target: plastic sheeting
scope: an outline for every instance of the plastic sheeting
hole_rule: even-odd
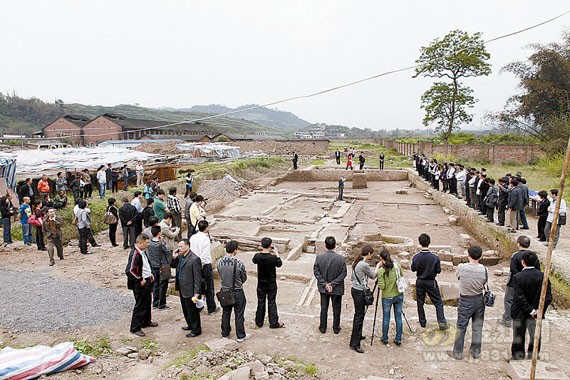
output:
[[[240,147],[226,145],[222,144],[212,143],[187,143],[185,144],[180,144],[176,145],[176,148],[183,151],[188,151],[193,152],[193,156],[216,156],[220,158],[240,158]]]
[[[76,351],[72,342],[65,342],[52,347],[39,345],[22,349],[15,349],[8,347],[0,350],[0,380],[9,379],[17,380],[32,379],[45,375],[78,368],[95,361],[95,359],[87,355],[82,354]]]
[[[122,163],[126,163],[130,161],[145,161],[162,157],[161,155],[142,152],[116,147],[103,147],[99,146],[88,148],[65,148],[45,150],[21,150],[12,153],[17,157],[18,165],[18,173],[26,173],[57,169],[82,169],[86,168],[95,169],[101,165]]]
[[[16,158],[9,154],[2,154],[0,157],[0,178],[5,178],[7,187],[13,189],[16,185]]]

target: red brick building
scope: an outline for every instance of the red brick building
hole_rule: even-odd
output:
[[[46,126],[43,130],[43,136],[46,138],[55,138],[59,139],[64,138],[70,138],[73,143],[78,145],[83,144],[82,135],[82,128],[91,121],[88,117],[77,115],[67,115],[57,119]]]

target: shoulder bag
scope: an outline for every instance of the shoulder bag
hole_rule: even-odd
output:
[[[162,241],[160,241],[160,247],[161,253],[164,257],[166,261],[166,263],[164,263],[160,264],[160,276],[162,282],[165,279],[170,279],[171,275],[171,269],[169,260],[164,251],[162,247]]]
[[[230,289],[225,289],[227,290],[221,289],[217,294],[216,292],[216,296],[222,307],[226,307],[233,306],[237,303],[236,302],[233,292],[235,288],[235,281],[237,261],[234,257],[233,274],[233,279],[232,288]]]
[[[364,287],[364,288],[363,293],[364,291],[364,302],[366,306],[369,306],[374,304],[374,296],[373,291],[372,291],[367,287],[363,286],[360,280],[356,274],[354,268],[353,270],[354,276],[355,276],[359,284]]]
[[[34,214],[33,214],[29,217],[28,218],[28,224],[33,225],[38,227],[42,226],[43,221],[42,217],[38,217]]]
[[[109,208],[104,215],[103,222],[108,225],[115,224],[117,224],[118,220],[116,216],[110,211],[112,209],[110,208]],[[115,206],[110,206],[113,207]]]
[[[408,284],[404,277],[400,275],[400,265],[394,263],[394,267],[396,268],[396,283],[398,291],[399,292],[403,294],[406,290],[408,286]]]
[[[562,214],[559,214],[558,223],[556,224],[563,226],[561,225],[566,225],[566,222],[567,218],[566,213]]]
[[[495,296],[490,290],[488,282],[488,272],[486,266],[485,268],[486,284],[485,288],[484,299],[484,303],[486,307],[493,307],[495,302]]]

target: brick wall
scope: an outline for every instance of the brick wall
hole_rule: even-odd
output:
[[[422,141],[414,144],[410,143],[402,143],[391,140],[382,139],[381,143],[388,148],[395,148],[400,154],[411,155],[415,152],[426,154],[428,157],[436,154],[451,155],[459,158],[477,161],[487,161],[493,164],[508,161],[513,161],[519,163],[526,163],[532,159],[546,154],[535,145],[465,145],[443,144],[434,144],[430,142]]]
[[[408,180],[408,172],[404,170],[371,170],[355,171],[340,169],[322,169],[318,170],[297,170],[291,171],[278,179],[277,183],[286,182],[324,182],[328,181],[335,182],[339,180],[341,176],[345,177],[347,181],[352,181],[355,173],[365,173],[367,181],[403,181]]]
[[[63,118],[59,118],[52,123],[45,127],[44,134],[46,138],[60,138],[68,136],[72,139],[74,144],[81,144],[80,131],[81,131],[80,127]]]

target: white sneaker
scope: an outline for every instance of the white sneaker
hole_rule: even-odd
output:
[[[242,342],[249,339],[250,337],[251,339],[251,333],[250,335],[249,333],[244,336],[246,337],[236,339],[237,342]]]

